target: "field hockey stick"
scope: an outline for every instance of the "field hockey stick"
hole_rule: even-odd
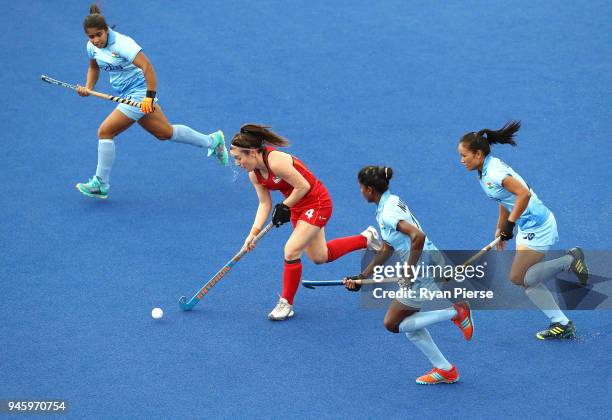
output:
[[[336,286],[345,285],[343,280],[302,280],[302,286],[311,289],[315,289],[316,286]],[[498,237],[477,253],[464,262],[461,266],[464,267],[470,265],[481,257],[497,245],[497,244],[502,239]],[[373,279],[367,279],[355,280],[356,284],[361,286],[366,285],[377,284],[394,283],[398,282],[401,278],[386,278],[380,282]],[[451,280],[448,277],[446,281]]]
[[[246,247],[243,247],[238,253],[215,274],[208,282],[204,284],[198,292],[188,301],[187,300],[186,296],[182,296],[179,300],[179,305],[182,310],[187,311],[191,310],[202,298],[205,295],[219,282],[221,278],[225,276],[231,269],[248,251]],[[252,241],[253,244],[257,243],[274,225],[271,221]]]
[[[502,237],[497,237],[477,253],[471,257],[458,267],[466,267],[470,265],[476,261],[496,246],[500,241]],[[447,282],[453,279],[452,275],[451,277],[444,277],[444,280]]]
[[[470,265],[481,257],[496,246],[500,241],[502,237],[497,237],[491,242],[483,248],[476,254],[463,263],[462,266],[466,266]]]
[[[139,108],[141,106],[140,102],[135,101],[125,98],[114,96],[107,94],[89,90],[89,94],[100,98],[109,100],[120,103],[125,104]],[[78,86],[57,80],[45,75],[41,75],[41,79],[45,82],[55,85],[71,89],[76,91]]]
[[[343,280],[304,280],[301,282],[303,286],[310,289],[314,289],[319,286],[340,286],[344,285]],[[373,279],[363,279],[354,281],[359,285],[381,284],[392,283],[397,283],[399,280],[399,278],[386,278],[381,280],[377,281]]]

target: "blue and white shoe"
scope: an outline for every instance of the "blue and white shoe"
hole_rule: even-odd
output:
[[[77,183],[76,188],[83,194],[91,197],[95,197],[105,199],[108,197],[108,193],[110,188],[110,184],[106,183],[102,183],[98,177],[95,175],[86,183]]]
[[[213,145],[208,150],[208,156],[215,155],[220,162],[224,166],[228,166],[228,151],[225,144],[225,140],[224,133],[220,130],[215,132],[210,135],[213,140]]]

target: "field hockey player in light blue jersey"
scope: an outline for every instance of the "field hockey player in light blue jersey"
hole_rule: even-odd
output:
[[[543,261],[547,252],[558,240],[557,226],[554,215],[542,202],[537,195],[513,169],[501,160],[490,155],[490,145],[495,143],[515,145],[514,135],[520,128],[520,121],[511,121],[498,131],[486,129],[465,134],[460,140],[458,148],[462,164],[470,171],[477,170],[480,184],[487,196],[499,203],[499,214],[496,226],[495,237],[502,237],[496,249],[503,251],[505,242],[513,238],[515,225],[519,225],[516,240],[516,251],[509,277],[513,283],[524,288],[526,294],[533,303],[544,312],[551,322],[549,328],[537,333],[536,337],[543,340],[552,339],[572,339],[576,337],[576,329],[574,325],[559,308],[552,294],[544,284],[545,280],[564,270],[572,270],[583,284],[587,283],[588,271],[582,250],[578,247],[572,248],[565,256],[549,261]]]
[[[376,254],[371,262],[359,275],[344,278],[345,287],[351,291],[359,290],[356,280],[368,278],[372,275],[375,267],[384,265],[395,252],[399,253],[400,259],[413,268],[422,263],[431,266],[444,266],[444,256],[427,237],[421,228],[420,224],[408,207],[398,196],[392,194],[388,189],[393,172],[390,167],[368,166],[360,170],[358,179],[362,194],[366,200],[377,205],[376,218],[382,234],[383,248]],[[388,331],[395,333],[404,332],[407,337],[429,360],[433,366],[432,370],[416,379],[419,384],[453,383],[459,380],[459,373],[455,366],[450,364],[438,348],[426,327],[439,322],[452,321],[462,332],[466,340],[471,340],[473,333],[473,324],[469,305],[465,302],[458,302],[448,309],[420,312],[421,304],[427,299],[421,297],[423,290],[432,292],[438,290],[434,278],[418,275],[417,278],[405,278],[405,283],[401,285],[402,289],[413,291],[416,295],[393,299],[384,318],[384,324]]]
[[[115,157],[115,149],[114,138],[131,126],[136,121],[147,131],[160,140],[168,140],[208,149],[208,156],[215,155],[222,165],[227,165],[228,155],[222,130],[208,135],[200,133],[185,125],[170,125],[160,106],[155,104],[157,87],[156,76],[151,64],[137,43],[131,38],[110,29],[96,4],[90,6],[90,13],[85,19],[83,25],[89,40],[87,44],[87,53],[90,58],[85,87],[79,85],[77,93],[82,96],[88,96],[98,80],[100,70],[109,71],[110,83],[119,96],[141,102],[141,109],[120,103],[102,123],[98,130],[98,162],[95,175],[86,183],[77,183],[76,188],[85,195],[100,198],[107,198],[110,186],[109,179],[111,170]]]

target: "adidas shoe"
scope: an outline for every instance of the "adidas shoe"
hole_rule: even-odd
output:
[[[86,183],[77,183],[76,188],[83,194],[91,197],[95,197],[105,199],[108,197],[108,193],[110,188],[110,184],[106,183],[102,183],[98,177],[95,175]]]
[[[456,383],[459,379],[459,375],[456,368],[453,364],[450,370],[443,370],[438,368],[434,368],[426,374],[417,378],[416,381],[419,384],[429,385],[443,383]]]
[[[576,339],[576,329],[572,321],[570,321],[565,326],[560,323],[552,323],[547,330],[540,331],[536,335],[537,338],[542,340],[561,339]]]
[[[228,166],[228,151],[225,144],[225,140],[224,133],[220,130],[215,132],[210,135],[213,140],[213,144],[208,150],[208,156],[215,155],[220,162],[224,166]]]
[[[452,320],[455,325],[463,332],[464,338],[468,341],[472,339],[474,328],[470,306],[468,302],[464,301],[457,303],[453,305],[456,311],[457,311],[457,315]]]
[[[588,268],[585,262],[584,252],[578,247],[574,247],[567,252],[573,257],[573,261],[570,266],[570,268],[576,275],[579,279],[582,285],[586,285],[588,280],[589,273]]]

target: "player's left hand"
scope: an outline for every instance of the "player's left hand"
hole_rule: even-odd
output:
[[[291,214],[291,210],[288,206],[281,202],[276,205],[273,212],[272,217],[272,222],[276,227],[280,227],[281,225],[290,221]]]
[[[355,280],[361,280],[365,277],[361,274],[358,274],[358,275],[347,277],[346,276],[343,280],[344,285],[347,290],[355,292],[360,290],[361,286],[361,283],[359,283]]]
[[[503,251],[504,251],[505,246],[505,242],[500,240],[500,241],[497,242],[496,246],[496,250],[500,252]],[[498,227],[495,232],[494,239],[500,237],[501,235],[502,228],[500,228]]]
[[[507,241],[513,238],[514,237],[513,230],[514,232],[515,223],[508,220],[506,220],[505,224],[500,233],[501,242],[502,241]]]
[[[156,95],[156,91],[149,91],[149,89],[146,93],[146,97],[142,99],[141,106],[141,111],[145,114],[149,114],[155,111],[154,103],[154,100]]]
[[[256,244],[254,241],[256,235],[252,234],[249,234],[245,240],[243,245],[243,249],[244,249],[248,252],[252,251],[255,248]]]

